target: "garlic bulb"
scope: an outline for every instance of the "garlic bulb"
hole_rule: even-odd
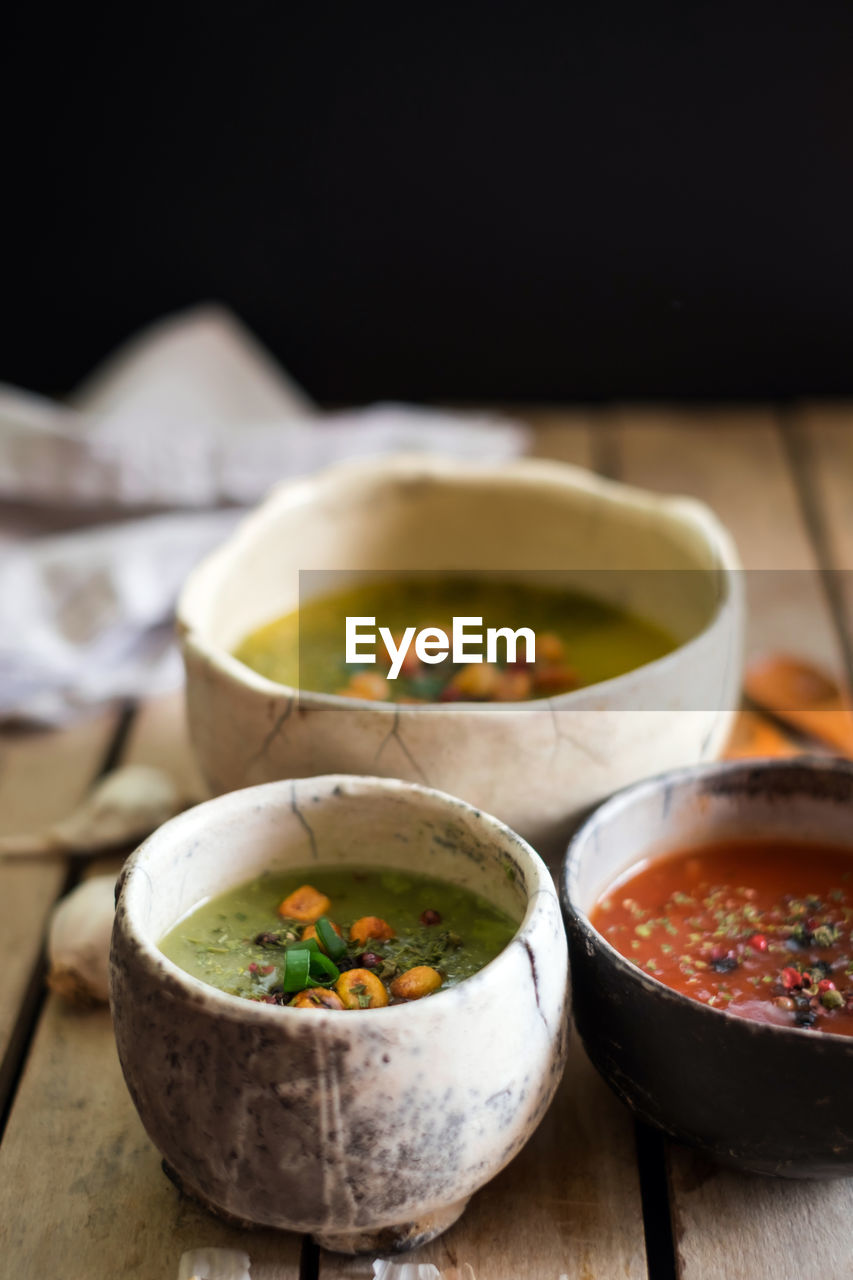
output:
[[[83,882],[58,903],[51,918],[48,935],[48,986],[67,1000],[82,1007],[107,1002],[110,940],[115,909],[115,876],[96,876]]]
[[[126,765],[118,768],[101,778],[78,808],[65,818],[37,834],[5,837],[0,837],[0,855],[9,857],[60,854],[90,854],[137,843],[180,810],[182,803],[173,779],[161,769],[145,765]]]
[[[217,1248],[198,1248],[186,1252],[181,1256],[178,1273],[178,1280],[250,1280],[250,1259],[243,1251]]]
[[[373,1280],[476,1280],[473,1268],[467,1263],[460,1268],[454,1267],[449,1270],[440,1270],[433,1264],[421,1264],[378,1259],[373,1262]],[[559,1280],[567,1280],[564,1276]]]
[[[388,1260],[376,1259],[373,1264],[373,1280],[443,1280],[443,1273],[432,1264],[400,1263]]]

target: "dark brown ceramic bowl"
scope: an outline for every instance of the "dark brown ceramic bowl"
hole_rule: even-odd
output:
[[[649,857],[720,840],[776,837],[850,848],[853,868],[853,765],[839,760],[805,759],[723,763],[675,771],[635,785],[613,796],[592,814],[571,841],[561,872],[561,897],[569,936],[575,1019],[590,1058],[604,1078],[639,1117],[678,1140],[701,1148],[719,1161],[741,1169],[784,1177],[827,1177],[853,1174],[853,1038],[754,1022],[706,1006],[668,988],[620,955],[590,923],[588,913],[607,885],[632,866]]]

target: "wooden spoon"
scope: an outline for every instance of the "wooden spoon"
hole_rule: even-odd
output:
[[[803,749],[792,739],[786,735],[771,721],[759,713],[747,710],[739,712],[723,758],[730,760],[761,757],[790,757],[800,754]]]
[[[825,743],[841,754],[853,757],[853,708],[848,694],[832,677],[806,660],[784,655],[773,655],[752,663],[747,670],[745,681],[746,696],[759,707],[796,729]]]

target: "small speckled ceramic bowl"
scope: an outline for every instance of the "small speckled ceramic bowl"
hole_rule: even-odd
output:
[[[835,845],[853,851],[853,764],[816,758],[720,764],[676,771],[626,789],[601,806],[577,833],[569,847],[560,884],[569,937],[575,1019],[591,1060],[619,1096],[642,1118],[677,1139],[701,1148],[722,1163],[755,1172],[788,1177],[826,1177],[853,1174],[853,1038],[751,1021],[706,1006],[662,984],[620,955],[590,923],[589,913],[606,886],[639,862],[689,847],[733,839],[765,838]]]
[[[448,458],[411,456],[344,464],[280,487],[188,579],[179,601],[178,620],[186,666],[189,723],[198,759],[214,793],[272,780],[331,772],[393,776],[446,790],[501,818],[556,866],[581,812],[619,788],[663,769],[715,758],[727,739],[740,688],[743,605],[737,555],[729,535],[707,507],[691,499],[663,496],[601,479],[584,470],[555,462],[527,459],[501,465],[478,465]],[[490,571],[506,575],[545,572],[549,586],[585,591],[659,624],[680,642],[671,653],[618,677],[551,698],[519,703],[410,705],[360,700],[284,686],[255,672],[233,656],[233,648],[259,625],[299,607],[300,570],[345,572]]]
[[[179,1186],[213,1210],[238,1222],[311,1232],[323,1246],[346,1252],[405,1250],[441,1232],[459,1216],[472,1193],[496,1174],[524,1144],[545,1113],[563,1070],[567,1036],[567,954],[557,895],[545,866],[531,848],[497,820],[439,792],[393,780],[334,776],[273,783],[232,793],[200,805],[162,826],[129,860],[121,878],[111,956],[111,1001],[119,1053],[126,1081],[144,1124]],[[514,938],[499,956],[461,985],[410,1004],[355,1012],[307,1011],[256,1003],[220,992],[185,973],[159,952],[157,941],[198,903],[265,871],[348,863],[413,868],[479,892],[522,920]]]

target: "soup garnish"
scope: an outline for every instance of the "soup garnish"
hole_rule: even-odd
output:
[[[462,701],[511,702],[552,696],[614,677],[669,653],[677,642],[662,629],[626,611],[586,595],[527,583],[472,577],[424,575],[365,584],[303,603],[301,611],[289,613],[255,630],[236,647],[235,656],[264,676],[287,685],[363,699],[418,703]],[[483,629],[528,627],[536,633],[536,662],[507,661],[503,642],[496,662],[453,664],[449,657],[437,664],[421,663],[412,644],[395,679],[389,679],[390,661],[386,650],[379,645],[375,663],[345,663],[345,618],[371,617],[394,633],[396,646],[407,627],[438,627],[450,634],[453,616],[482,618]],[[524,645],[518,646],[516,660],[526,657]]]
[[[753,841],[704,846],[650,861],[617,881],[599,899],[589,917],[595,928],[626,958],[666,985],[711,1007],[758,1021],[807,1030],[853,1035],[853,851],[799,843]]]
[[[306,1009],[358,1010],[401,1003],[430,996],[469,977],[507,946],[519,923],[475,893],[444,881],[411,872],[377,867],[313,868],[284,875],[268,873],[200,905],[166,935],[159,945],[164,954],[189,973],[223,991],[257,1001]]]

